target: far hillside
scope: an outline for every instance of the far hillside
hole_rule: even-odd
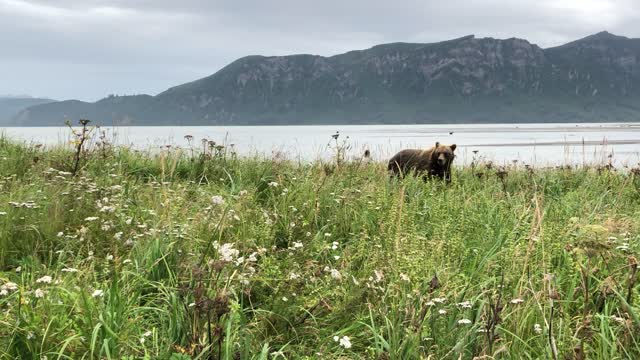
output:
[[[11,120],[13,118],[19,113],[29,107],[37,105],[46,104],[54,102],[54,100],[42,98],[18,97],[0,96],[0,126],[5,126],[13,124]]]
[[[286,56],[250,56],[239,59],[208,77],[171,88],[157,95],[112,96],[93,103],[68,101],[31,107],[15,117],[15,123],[24,126],[61,125],[65,119],[88,118],[99,124],[136,125],[260,125],[371,124],[491,123],[556,122],[619,122],[640,120],[640,40],[602,32],[558,47],[544,49],[524,39],[513,38],[503,39],[467,37],[435,43],[391,43],[329,57],[305,54]]]

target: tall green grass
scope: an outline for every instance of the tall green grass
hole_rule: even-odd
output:
[[[72,178],[73,153],[65,148],[41,149],[0,138],[0,359],[339,359],[468,359],[475,358],[538,359],[542,358],[605,359],[640,358],[640,316],[637,271],[640,234],[640,175],[603,168],[539,169],[475,167],[456,169],[452,185],[409,178],[402,181],[388,178],[384,164],[348,161],[302,164],[274,158],[239,158],[223,149],[199,155],[175,149],[149,155],[122,148],[97,148],[82,153],[81,171]]]

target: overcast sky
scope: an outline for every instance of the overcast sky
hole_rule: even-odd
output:
[[[554,46],[604,30],[631,37],[640,37],[640,0],[219,0],[0,0],[0,94],[25,94],[63,99],[96,100],[110,94],[156,94],[170,87],[211,74],[235,59],[249,54],[280,55],[303,53],[331,55],[388,42],[434,42],[472,34],[499,38],[520,37],[544,47]]]

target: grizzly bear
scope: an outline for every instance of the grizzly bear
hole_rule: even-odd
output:
[[[421,175],[425,181],[430,177],[437,177],[445,180],[448,184],[451,180],[451,165],[455,156],[454,152],[456,148],[456,144],[448,145],[442,145],[437,141],[435,146],[427,150],[413,149],[406,149],[399,152],[390,159],[388,165],[388,170],[392,172],[392,176],[398,176],[403,177],[408,174]]]

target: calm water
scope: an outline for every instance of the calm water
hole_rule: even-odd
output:
[[[400,149],[409,147],[424,148],[432,146],[436,141],[449,144],[454,143],[458,145],[456,164],[469,163],[474,156],[500,163],[510,163],[514,160],[524,163],[537,165],[603,163],[611,156],[617,166],[636,166],[640,161],[640,123],[618,123],[614,124],[540,124],[444,125],[296,126],[206,127],[128,127],[106,128],[110,141],[123,145],[130,145],[143,150],[156,150],[165,145],[189,147],[184,135],[192,135],[194,147],[200,148],[201,139],[213,140],[219,143],[233,144],[238,153],[244,155],[260,154],[270,156],[276,153],[292,159],[310,160],[329,157],[334,154],[335,142],[331,136],[339,131],[338,143],[349,146],[348,154],[353,157],[360,155],[366,149],[370,150],[375,160],[384,160]],[[1,130],[11,138],[48,145],[57,145],[68,141],[70,132],[68,128],[5,128]]]

